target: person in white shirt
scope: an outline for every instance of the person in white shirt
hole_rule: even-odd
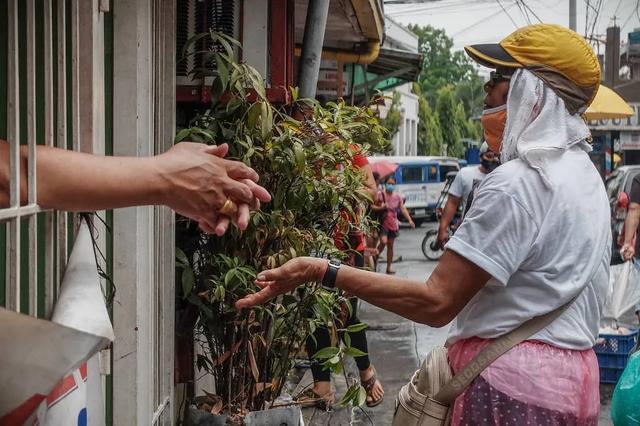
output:
[[[307,257],[295,258],[278,268],[259,273],[256,283],[261,290],[236,302],[236,308],[249,308],[294,289],[303,283],[320,282],[327,288],[337,287],[368,302],[412,320],[439,328],[457,318],[447,341],[449,364],[456,375],[494,339],[515,329],[529,319],[567,308],[545,328],[507,351],[478,375],[452,405],[451,424],[514,425],[597,425],[600,407],[598,362],[593,349],[598,333],[599,319],[607,292],[611,251],[610,209],[604,185],[588,154],[590,131],[580,114],[590,105],[599,87],[601,74],[598,60],[591,46],[578,33],[554,24],[536,24],[519,29],[498,44],[466,46],[467,53],[482,64],[496,69],[484,89],[487,93],[482,120],[486,140],[493,152],[500,152],[502,164],[484,179],[464,220],[448,244],[434,272],[424,283],[339,265],[338,261]]]
[[[461,208],[465,213],[468,208],[468,203],[473,190],[485,177],[489,173],[499,165],[499,156],[489,149],[488,145],[485,141],[480,148],[480,160],[482,162],[478,165],[465,167],[460,170],[456,176],[449,189],[447,200],[441,217],[439,221],[438,238],[438,242],[441,248],[449,241],[449,228],[457,210]]]

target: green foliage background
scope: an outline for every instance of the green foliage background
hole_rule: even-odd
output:
[[[481,127],[477,119],[482,111],[484,94],[483,87],[483,80],[479,75],[472,62],[463,51],[453,51],[453,40],[447,36],[444,30],[428,26],[409,25],[409,29],[419,36],[419,51],[424,55],[423,66],[417,84],[414,84],[414,92],[420,96],[419,106],[418,155],[447,155],[461,157],[464,153],[463,139],[481,140]]]

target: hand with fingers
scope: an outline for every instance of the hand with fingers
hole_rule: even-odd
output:
[[[268,202],[271,198],[267,190],[257,184],[258,176],[255,171],[241,162],[224,159],[228,151],[228,145],[210,146],[199,143],[181,142],[156,158],[161,178],[167,183],[164,187],[168,188],[164,193],[165,204],[184,216],[197,221],[204,232],[223,235],[232,221],[243,231],[248,225],[250,209],[259,209],[261,201]]]
[[[237,309],[249,308],[263,304],[276,296],[290,292],[302,284],[310,282],[320,282],[326,272],[328,261],[324,259],[309,257],[299,257],[290,260],[280,267],[259,273],[255,282],[257,286],[261,287],[260,291],[254,294],[249,295],[237,301],[235,305]]]
[[[635,249],[634,245],[629,243],[624,243],[620,251],[621,254],[624,261],[632,260],[635,256]]]

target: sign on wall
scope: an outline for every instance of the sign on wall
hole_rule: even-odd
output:
[[[640,131],[640,103],[629,103],[629,105],[634,111],[634,115],[630,117],[621,119],[615,119],[593,120],[588,122],[589,127],[593,130],[614,131],[627,131],[636,130]]]

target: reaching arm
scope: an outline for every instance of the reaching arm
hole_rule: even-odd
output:
[[[625,219],[624,228],[624,238],[622,248],[622,253],[624,260],[628,260],[635,256],[634,238],[636,234],[640,220],[640,204],[631,202]]]
[[[401,206],[401,211],[406,221],[413,227],[415,227],[415,225],[408,211],[404,205],[403,203]]]
[[[89,211],[143,205],[167,205],[183,215],[199,221],[214,230],[218,221],[217,212],[229,198],[238,204],[238,214],[242,216],[242,226],[248,218],[248,205],[256,206],[257,200],[267,201],[271,198],[266,191],[255,183],[258,177],[254,171],[242,163],[223,159],[228,149],[226,145],[211,147],[202,144],[182,142],[165,153],[154,157],[107,157],[75,152],[44,146],[37,146],[37,203],[44,207],[72,211]],[[9,203],[9,147],[6,141],[0,141],[0,207],[7,207]],[[21,184],[21,203],[25,204],[27,200],[27,152],[24,146],[21,152],[20,180]]]
[[[446,251],[435,270],[425,284],[410,280],[366,271],[346,266],[342,266],[337,275],[336,286],[361,299],[414,321],[437,327],[447,325],[486,283],[491,278],[489,274],[474,264],[452,251]],[[235,303],[238,309],[251,307],[263,303],[276,296],[291,291],[302,283],[322,280],[327,268],[327,260],[307,257],[292,259],[281,267],[260,273],[256,284],[263,288],[259,292],[245,297]]]
[[[449,226],[453,219],[458,208],[460,202],[460,198],[449,194],[445,207],[439,222],[438,235],[438,242],[442,248],[449,239]]]

